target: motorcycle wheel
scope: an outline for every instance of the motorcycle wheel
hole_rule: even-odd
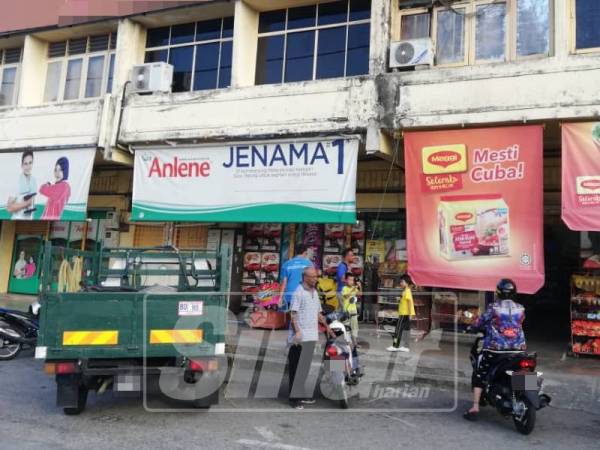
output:
[[[517,430],[522,434],[526,435],[530,434],[533,430],[535,426],[536,418],[536,410],[528,399],[522,396],[521,401],[525,404],[526,410],[520,418],[513,415],[513,421]]]
[[[0,360],[9,360],[14,359],[18,355],[22,348],[22,344],[8,340],[3,338],[4,339],[0,339]],[[25,336],[21,331],[3,323],[0,323],[0,326],[7,332],[5,333],[11,335],[17,338],[22,338]]]
[[[348,409],[349,407],[348,394],[348,386],[344,379],[338,386],[339,406],[343,409]]]

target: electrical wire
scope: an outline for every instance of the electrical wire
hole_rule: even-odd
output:
[[[391,178],[392,172],[394,168],[399,151],[399,139],[396,139],[396,141],[394,149],[394,153],[389,168],[386,181],[384,188],[377,211],[375,222],[375,226],[372,231],[371,236],[371,240],[374,240],[375,233],[380,224],[379,223],[379,219],[381,212],[383,208],[383,204],[389,185]]]
[[[508,0],[493,0],[489,3],[482,5],[474,11],[469,13],[464,12],[460,12],[459,9],[465,9],[461,7],[457,9],[453,6],[454,0],[433,0],[431,4],[439,3],[450,11],[458,15],[469,18],[484,14],[487,9],[491,7],[502,3],[506,4]]]

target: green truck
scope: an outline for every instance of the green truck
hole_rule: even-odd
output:
[[[101,249],[94,253],[53,246],[48,242],[44,247],[40,301],[40,329],[35,358],[45,359],[45,372],[55,376],[57,387],[57,404],[68,414],[79,414],[85,407],[90,389],[102,394],[105,390],[150,392],[152,386],[168,397],[187,402],[195,407],[206,408],[218,402],[220,386],[227,368],[225,356],[225,332],[228,302],[227,297],[231,251],[223,247],[219,253],[202,250],[180,251],[174,247]]]

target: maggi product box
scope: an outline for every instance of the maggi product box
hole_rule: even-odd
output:
[[[500,194],[483,194],[481,195],[467,195],[441,196],[438,208],[438,221],[440,254],[448,260],[466,259],[484,256],[508,256],[510,251],[509,207]]]

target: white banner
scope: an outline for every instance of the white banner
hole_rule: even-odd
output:
[[[11,153],[0,153],[0,220],[49,220],[80,221],[85,219],[90,182],[93,166],[95,149],[83,149],[15,152]]]
[[[355,223],[355,199],[358,144],[358,139],[329,138],[286,141],[274,141],[189,147],[137,149],[135,155],[132,220],[137,221],[268,222]]]

